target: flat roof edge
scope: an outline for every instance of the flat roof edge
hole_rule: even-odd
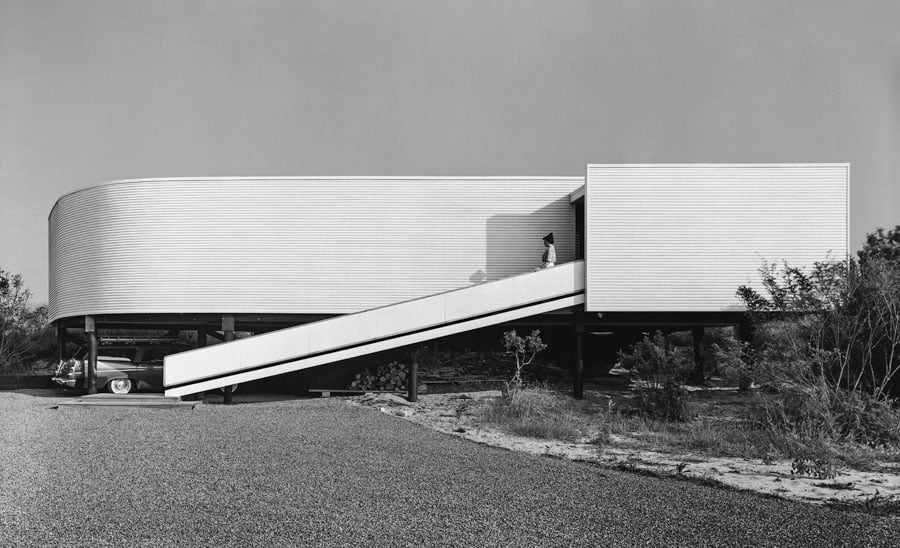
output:
[[[596,167],[621,167],[625,168],[646,167],[845,167],[849,168],[851,162],[832,162],[810,163],[792,163],[788,162],[776,163],[740,163],[718,162],[711,162],[709,163],[601,163],[591,163],[587,164],[587,168]]]
[[[187,182],[226,181],[336,181],[342,180],[351,181],[363,181],[367,180],[380,181],[455,180],[463,181],[467,180],[478,181],[537,181],[549,179],[563,181],[585,181],[584,176],[497,176],[492,176],[206,176],[184,177],[158,177],[118,179],[83,187],[66,193],[57,198],[48,215],[49,218],[61,200],[69,196],[88,190],[121,184],[182,181]]]

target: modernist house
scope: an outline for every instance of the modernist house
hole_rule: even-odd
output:
[[[108,328],[144,328],[220,332],[228,342],[169,356],[165,360],[166,395],[178,396],[282,374],[524,318],[570,321],[575,332],[631,326],[676,326],[693,328],[740,323],[743,309],[734,291],[741,283],[759,287],[759,269],[764,262],[785,261],[797,266],[847,257],[849,164],[649,164],[645,165],[587,165],[586,177],[290,177],[149,179],[112,182],[60,197],[50,215],[50,316],[63,338],[68,329],[85,327],[96,347],[96,331]],[[540,271],[541,238],[550,231],[556,236],[557,266]],[[576,396],[580,391],[580,359],[573,366]],[[230,341],[234,330],[254,332],[256,336]]]

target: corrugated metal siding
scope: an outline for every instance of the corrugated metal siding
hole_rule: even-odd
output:
[[[587,172],[586,217],[587,251],[587,311],[728,311],[744,309],[734,292],[742,283],[761,289],[758,272],[764,261],[786,261],[793,266],[807,266],[818,260],[844,259],[848,252],[848,200],[849,164],[732,164],[712,165],[687,164],[681,165],[589,165]]]
[[[543,251],[541,237],[552,230],[557,236],[557,251],[560,262],[574,259],[574,215],[567,195],[584,183],[582,177],[527,178],[240,178],[139,180],[113,183],[78,191],[60,199],[50,216],[50,319],[86,314],[165,313],[348,313],[526,272],[538,265]]]

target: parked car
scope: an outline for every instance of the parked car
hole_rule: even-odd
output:
[[[167,355],[187,350],[191,348],[178,339],[130,339],[104,340],[98,351],[96,374],[96,386],[98,391],[104,390],[116,394],[126,394],[135,390],[161,391],[163,387],[163,358]],[[80,347],[70,359],[61,361],[53,378],[56,383],[68,388],[84,388],[85,365],[89,351],[87,347]]]

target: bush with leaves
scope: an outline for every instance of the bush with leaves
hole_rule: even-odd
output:
[[[743,285],[738,291],[756,325],[758,363],[772,385],[781,389],[784,397],[772,400],[767,410],[769,423],[774,427],[803,435],[821,432],[833,439],[850,440],[869,444],[900,443],[900,414],[893,400],[900,392],[900,261],[900,231],[900,227],[886,233],[882,230],[870,234],[858,260],[818,262],[809,271],[788,265],[767,265],[761,270],[764,295]]]
[[[514,355],[516,363],[516,368],[512,378],[507,387],[510,393],[515,390],[520,389],[523,383],[522,370],[533,361],[537,354],[545,349],[548,346],[541,341],[539,329],[532,331],[531,334],[524,338],[518,335],[514,329],[503,334],[503,344],[506,352]]]
[[[673,381],[668,381],[661,385],[646,385],[639,388],[637,392],[636,405],[637,410],[641,415],[666,421],[685,422],[688,417],[688,408],[686,400],[686,392],[684,386]]]
[[[805,440],[821,439],[839,442],[855,442],[875,448],[886,447],[900,447],[900,412],[888,403],[876,401],[868,393],[842,389],[836,390],[824,385],[795,384],[784,388],[774,397],[766,398],[760,412],[762,422],[776,431],[787,433],[798,439]]]
[[[741,390],[748,390],[756,378],[755,363],[751,347],[748,343],[740,341],[735,337],[733,328],[712,328],[706,330],[704,357],[704,362],[712,375],[718,376],[732,383],[736,383]]]
[[[618,351],[618,360],[620,367],[630,370],[640,380],[659,384],[669,381],[681,380],[687,377],[693,369],[693,352],[674,348],[669,339],[660,332],[656,332],[652,338],[645,336],[635,344],[631,346],[628,352]]]
[[[685,358],[671,349],[666,338],[661,332],[657,332],[652,339],[646,336],[630,348],[628,352],[619,351],[618,358],[620,367],[632,371],[637,381],[637,409],[642,415],[669,421],[684,421],[687,417],[686,392],[678,380],[681,376],[677,373],[685,368]]]
[[[882,228],[878,228],[875,232],[868,234],[866,238],[866,243],[862,249],[858,253],[859,260],[862,264],[872,259],[885,260],[897,264],[900,260],[900,224],[891,229],[886,231]]]
[[[632,346],[629,352],[619,351],[618,360],[621,367],[631,371],[643,379],[651,378],[657,380],[665,374],[674,372],[673,357],[665,337],[661,332],[657,332],[652,339],[645,335],[642,340]]]
[[[768,364],[782,366],[768,371],[782,382],[818,382],[830,387],[868,392],[875,400],[884,400],[900,378],[900,265],[880,258],[871,258],[865,262],[850,261],[833,265],[816,264],[810,276],[799,269],[785,265],[781,270],[769,267],[762,269],[764,287],[769,295],[765,297],[746,287],[741,287],[739,291],[760,331],[765,333],[768,343],[757,348]],[[830,273],[827,280],[816,276],[826,271]]]
[[[46,306],[31,307],[29,303],[32,294],[27,288],[21,275],[11,273],[0,268],[0,371],[10,371],[23,369],[39,358],[50,353],[55,342],[48,324],[48,311]]]

